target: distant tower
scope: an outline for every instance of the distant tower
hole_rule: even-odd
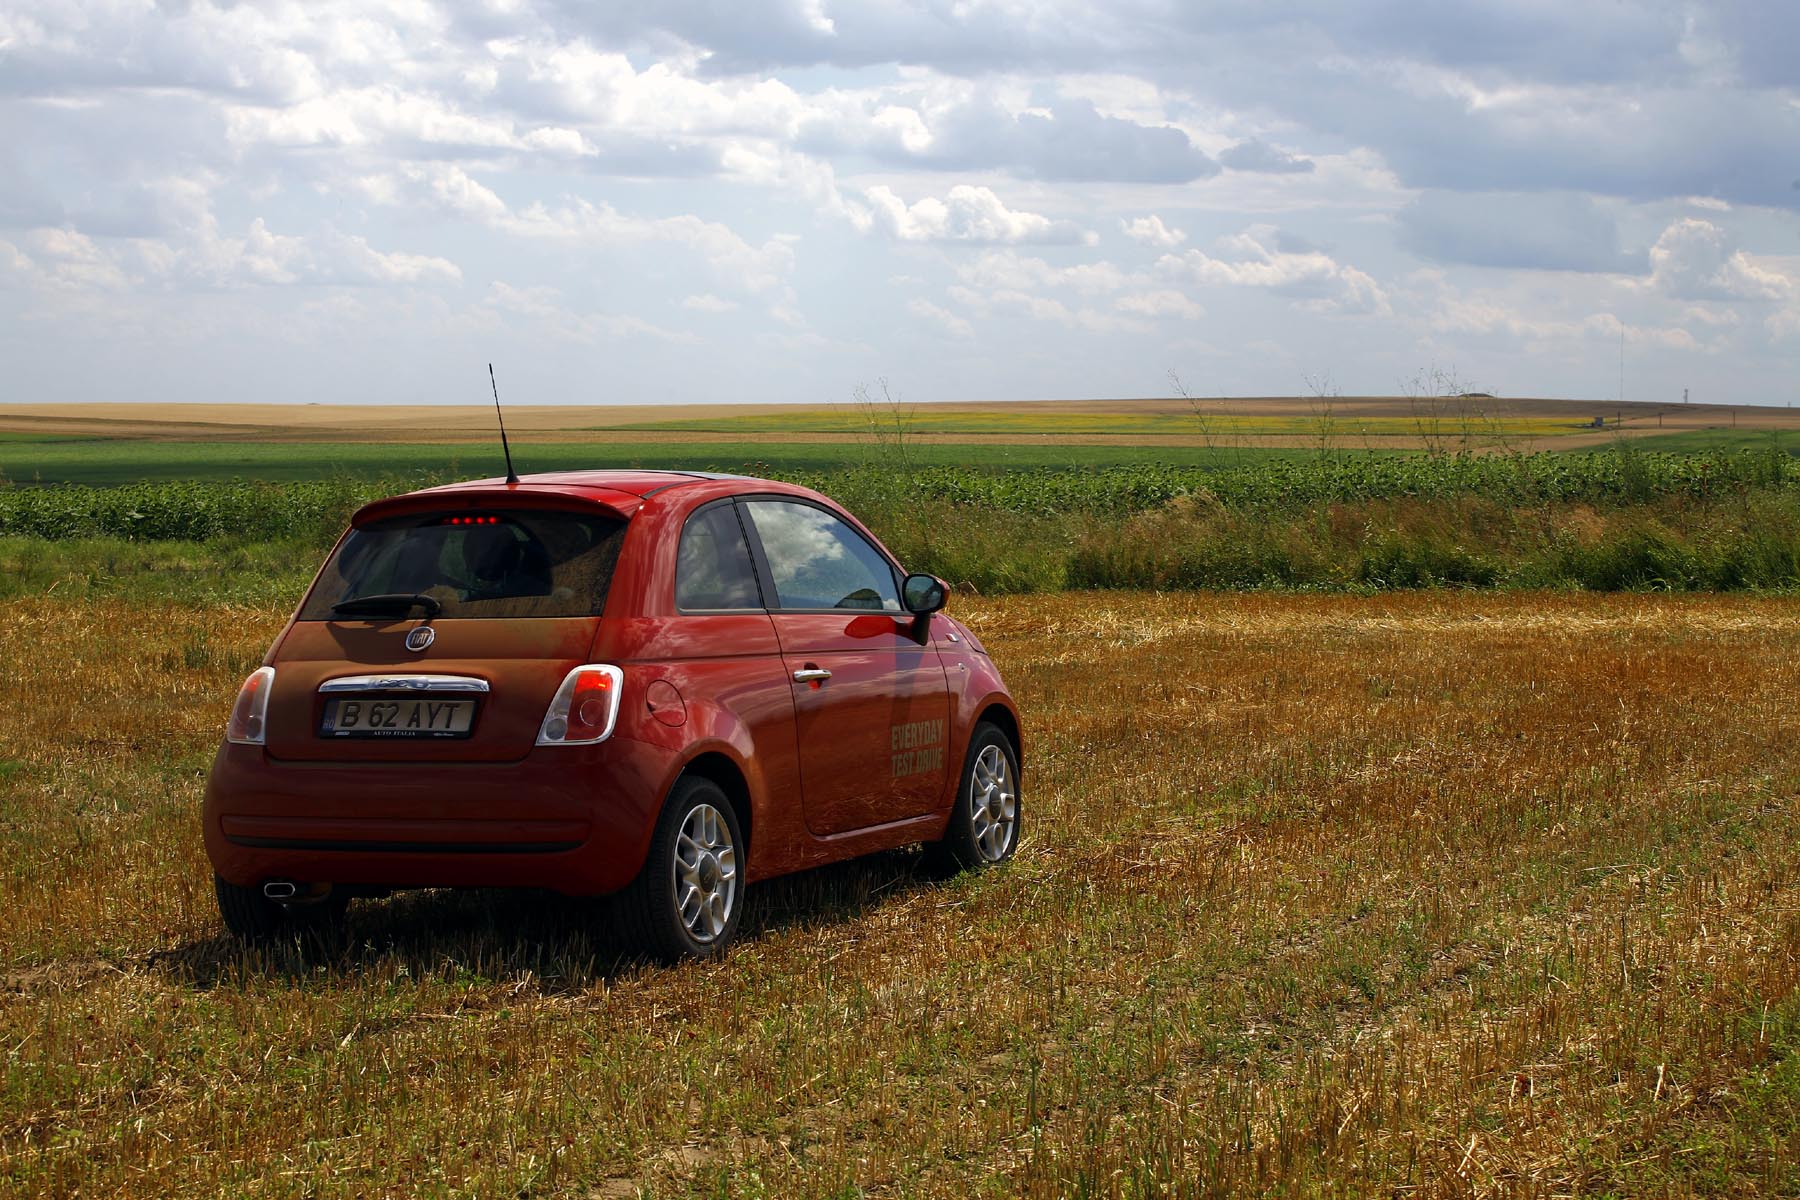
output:
[[[1619,365],[1618,399],[1621,404],[1624,398],[1625,350],[1626,331],[1621,319],[1620,323],[1620,342]]]
[[[1689,389],[1684,386],[1683,399],[1684,404],[1689,404]]]

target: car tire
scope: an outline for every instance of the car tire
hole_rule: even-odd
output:
[[[215,892],[220,913],[227,930],[241,941],[248,943],[266,942],[282,937],[314,932],[327,932],[341,925],[348,908],[349,896],[339,888],[317,902],[297,905],[285,905],[265,897],[260,889],[232,884],[215,874]]]
[[[620,895],[619,920],[633,947],[667,964],[721,955],[737,932],[744,901],[744,838],[735,809],[720,787],[706,778],[687,776],[678,781],[661,811],[644,865],[635,881]]]
[[[1003,730],[988,722],[977,724],[964,760],[955,803],[942,840],[927,845],[927,865],[937,874],[949,874],[997,865],[1010,859],[1018,846],[1022,825],[1017,751]]]

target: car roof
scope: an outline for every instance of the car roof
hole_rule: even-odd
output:
[[[625,469],[601,469],[540,473],[521,476],[516,486],[546,489],[557,492],[603,491],[629,494],[641,498],[668,487],[696,480],[740,479],[756,482],[752,477],[713,472],[629,468]],[[459,482],[424,490],[435,494],[507,486],[504,478],[496,478]]]
[[[511,506],[524,501],[598,504],[628,517],[651,495],[683,485],[719,481],[733,481],[783,491],[805,491],[778,482],[719,472],[639,469],[598,469],[523,475],[513,484],[497,477],[446,484],[379,500],[364,506],[353,516],[353,524],[425,509],[446,501],[484,505],[503,500]]]

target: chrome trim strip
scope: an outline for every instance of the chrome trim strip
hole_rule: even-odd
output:
[[[318,688],[319,693],[402,691],[444,693],[489,693],[490,686],[487,680],[469,676],[420,674],[392,674],[340,677],[326,680]]]

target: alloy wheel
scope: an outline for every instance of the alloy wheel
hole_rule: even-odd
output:
[[[990,744],[981,749],[975,761],[970,780],[970,809],[975,845],[987,862],[1001,862],[1010,848],[1016,827],[1017,795],[1013,782],[1010,762],[999,746]]]
[[[721,813],[710,804],[699,803],[687,814],[675,843],[673,869],[673,891],[677,911],[690,936],[700,944],[712,943],[728,928],[737,896],[738,872],[730,829]]]

